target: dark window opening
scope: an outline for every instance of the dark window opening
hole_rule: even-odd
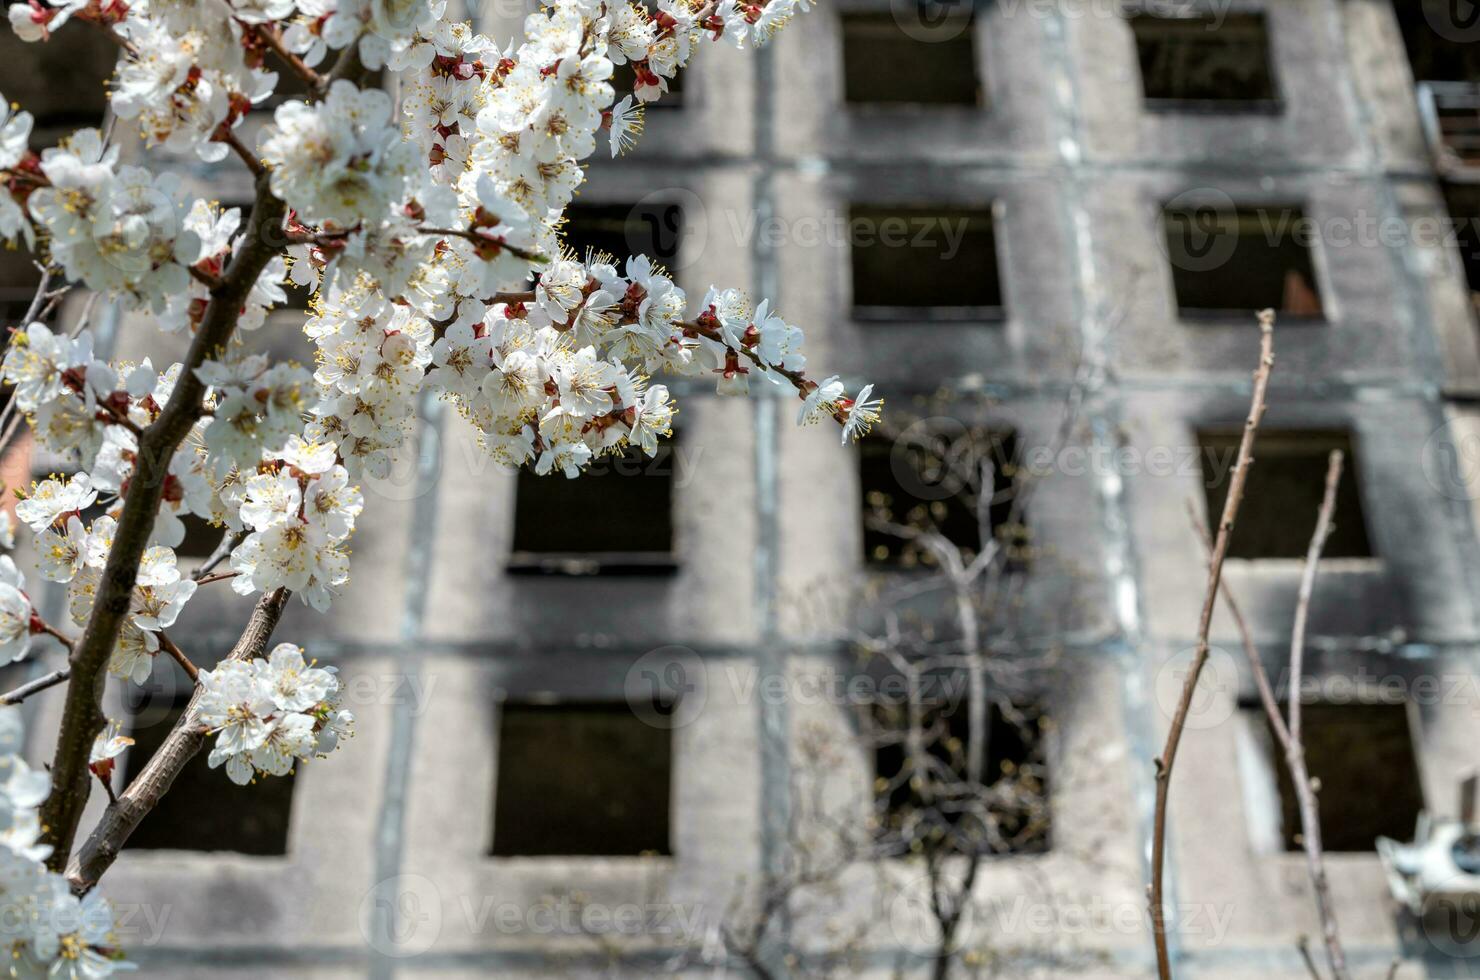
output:
[[[936,566],[936,557],[925,547],[877,524],[881,522],[937,531],[969,557],[979,552],[982,545],[977,504],[984,489],[991,495],[988,506],[990,524],[1009,564],[1020,569],[1027,561],[1028,537],[1023,514],[1013,514],[1016,483],[1016,436],[1011,432],[974,427],[959,431],[913,433],[909,439],[872,435],[860,440],[860,482],[863,498],[865,560],[874,566],[907,569]],[[992,486],[982,487],[982,463],[990,463]]]
[[[678,257],[683,220],[680,206],[672,204],[590,204],[575,202],[565,210],[564,242],[577,256],[584,259],[588,252],[603,253],[616,260],[619,269],[624,268],[626,259],[637,254],[646,255],[659,264],[670,268]]]
[[[624,703],[503,704],[498,740],[494,833],[489,853],[494,856],[576,856],[671,855],[669,824],[671,769],[671,731],[648,723]]]
[[[1244,207],[1233,209],[1211,205],[1169,208],[1163,210],[1163,227],[1178,310],[1183,319],[1243,317],[1252,323],[1255,309],[1274,308],[1284,323],[1293,320],[1317,321],[1323,318],[1323,306],[1316,283],[1310,247],[1312,230],[1299,207]]]
[[[213,524],[203,518],[190,513],[182,518],[185,528],[185,535],[181,543],[175,550],[178,556],[203,559],[211,556],[226,534],[225,527]]]
[[[850,212],[850,231],[853,316],[864,320],[925,319],[999,319],[1004,312],[992,210],[853,205]]]
[[[971,8],[969,4],[945,3],[923,3],[919,13],[844,13],[841,18],[845,101],[852,104],[979,105],[984,102],[983,87],[978,77]],[[900,23],[905,19],[925,25],[912,33]]]
[[[1477,296],[1480,292],[1480,184],[1460,183],[1449,181],[1440,181],[1449,217],[1448,229],[1452,236],[1470,289],[1472,306],[1476,304]]]
[[[1013,707],[1010,715],[996,702],[988,704],[988,729],[981,782],[968,777],[969,710],[962,691],[948,703],[934,703],[928,695],[923,700],[924,779],[914,779],[905,738],[908,732],[908,705],[902,702],[872,706],[872,729],[880,740],[875,750],[876,798],[882,812],[879,831],[886,840],[904,830],[908,837],[919,839],[932,826],[944,832],[954,851],[967,853],[1004,854],[1044,853],[1050,849],[1049,778],[1045,761],[1044,738],[1052,723],[1036,706]]]
[[[661,445],[653,458],[634,448],[597,459],[575,480],[557,471],[543,477],[524,467],[517,474],[514,539],[508,570],[515,573],[580,575],[671,574],[677,569],[673,546],[672,495],[677,459],[672,440]]]
[[[33,302],[41,279],[41,272],[36,265],[37,257],[21,245],[14,248],[0,247],[0,320],[5,326],[23,328],[27,325],[23,321]],[[45,318],[48,322],[54,319],[54,312]],[[48,303],[44,300],[41,305],[45,307]],[[53,283],[60,285],[54,277]]]
[[[1320,828],[1323,847],[1327,852],[1371,852],[1378,836],[1410,840],[1418,813],[1425,807],[1406,705],[1400,704],[1316,704],[1303,705],[1303,745],[1310,778],[1319,781]],[[1299,804],[1284,758],[1271,731],[1267,737],[1278,775],[1283,841],[1287,851],[1301,851]],[[1264,717],[1262,707],[1246,707]]]
[[[1279,559],[1302,558],[1306,555],[1323,495],[1330,451],[1340,449],[1346,455],[1337,491],[1333,527],[1322,552],[1323,559],[1372,557],[1358,483],[1358,464],[1349,435],[1342,432],[1320,431],[1260,430],[1253,450],[1257,462],[1249,470],[1244,496],[1229,545],[1228,557],[1243,559]],[[1209,527],[1216,527],[1223,509],[1240,438],[1236,431],[1199,433],[1199,441]]]
[[[261,777],[244,787],[230,781],[223,766],[213,769],[207,767],[208,751],[201,751],[183,767],[170,789],[129,838],[129,849],[166,849],[208,851],[226,850],[258,857],[286,854],[295,776]],[[140,698],[130,733],[135,745],[127,750],[126,778],[120,784],[115,773],[115,786],[127,785],[140,773],[183,713],[191,694],[189,680],[161,655],[155,666],[156,677],[164,670],[175,670],[174,699],[155,688],[129,688],[131,697]]]
[[[1415,81],[1480,81],[1480,49],[1474,43],[1479,36],[1465,11],[1469,5],[1455,0],[1395,0],[1393,7],[1403,38]]]
[[[1266,21],[1262,13],[1165,17],[1142,13],[1129,18],[1136,42],[1146,106],[1154,110],[1187,111],[1279,111],[1280,105],[1274,79]]]
[[[118,49],[101,30],[88,30],[86,25],[72,25],[53,34],[44,44],[23,42],[10,31],[0,32],[0,90],[8,101],[31,113],[35,120],[31,148],[37,151],[54,144],[80,127],[101,127],[108,102],[105,81],[110,78],[118,58]]]

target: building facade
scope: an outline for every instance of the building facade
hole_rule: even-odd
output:
[[[810,370],[869,381],[911,420],[1012,433],[1012,462],[1037,482],[1025,516],[1037,553],[1023,598],[1023,649],[1051,649],[1059,667],[1021,696],[1056,720],[1043,742],[1052,830],[1049,846],[984,862],[960,975],[1138,977],[1154,972],[1145,908],[1154,767],[1195,638],[1206,560],[1185,506],[1214,521],[1258,352],[1253,310],[1276,308],[1276,364],[1243,527],[1225,573],[1278,687],[1327,450],[1347,452],[1337,526],[1312,599],[1305,684],[1312,770],[1321,779],[1335,910],[1357,976],[1480,977],[1480,935],[1425,925],[1393,902],[1374,836],[1407,838],[1419,811],[1454,818],[1480,741],[1480,552],[1476,536],[1480,380],[1476,305],[1480,208],[1466,136],[1480,100],[1480,32],[1448,5],[1366,0],[1152,3],[1009,0],[950,6],[842,0],[801,15],[765,50],[703,49],[628,156],[595,162],[570,216],[572,245],[654,254],[692,295],[712,283],[742,285],[808,329]],[[131,957],[153,975],[187,977],[753,976],[725,947],[724,927],[752,913],[758,883],[795,865],[801,805],[819,776],[804,746],[820,732],[831,746],[823,810],[867,820],[877,759],[858,737],[849,645],[867,611],[870,582],[922,574],[881,559],[863,521],[880,473],[828,428],[795,428],[792,400],[758,381],[749,400],[690,393],[671,452],[641,467],[614,462],[582,487],[495,470],[464,423],[430,399],[412,459],[388,479],[368,481],[353,580],[328,617],[294,604],[276,633],[338,668],[359,721],[353,742],[280,784],[233,792],[222,774],[191,770],[108,876]],[[1287,800],[1234,624],[1222,612],[1172,789],[1168,875],[1181,977],[1307,977],[1296,940],[1320,931]],[[826,895],[800,896],[763,953],[774,975],[928,975],[919,868],[896,860],[841,868]],[[0,88],[59,133],[103,112],[62,65],[109,63],[108,50],[67,53],[17,46]],[[135,772],[182,702],[179,677],[109,698],[139,740],[124,769]],[[201,590],[178,631],[191,649],[224,651],[248,606],[233,594]],[[116,357],[169,356],[151,326],[92,311]],[[225,204],[251,199],[245,173],[177,164]],[[253,339],[280,356],[308,356],[288,310]],[[524,5],[495,0],[479,11],[479,29],[502,40],[517,32]],[[48,759],[60,698],[28,703],[37,759]],[[5,300],[29,301],[31,271],[8,258]],[[85,299],[70,296],[59,317],[80,316]]]

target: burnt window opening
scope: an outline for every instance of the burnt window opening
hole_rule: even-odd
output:
[[[853,317],[862,320],[917,320],[921,319],[996,320],[1005,316],[993,212],[989,209],[855,205],[850,210],[849,229]]]
[[[1195,205],[1164,208],[1162,221],[1178,312],[1185,319],[1243,318],[1252,323],[1254,309],[1274,308],[1282,321],[1320,321],[1325,317],[1310,252],[1313,231],[1300,208],[1291,206],[1228,207]]]
[[[863,500],[863,540],[865,561],[876,567],[898,569],[935,568],[938,561],[926,547],[877,525],[879,521],[920,529],[935,529],[970,558],[982,549],[978,504],[982,491],[992,494],[987,506],[992,530],[1010,568],[1022,569],[1028,559],[1028,536],[1024,515],[1014,513],[1017,466],[1017,441],[1013,431],[972,427],[958,431],[928,432],[911,430],[910,438],[892,438],[876,433],[860,440],[860,484]],[[992,486],[982,487],[982,462],[990,462]]]
[[[986,98],[978,75],[973,17],[970,4],[961,2],[919,4],[919,12],[898,16],[893,12],[854,12],[841,15],[844,97],[849,105],[984,105]],[[917,16],[922,27],[911,33],[900,22],[907,17],[913,25]],[[948,24],[953,30],[940,30]]]
[[[1395,0],[1393,5],[1415,81],[1480,81],[1480,50],[1474,42],[1476,38],[1473,26],[1460,22],[1465,5],[1457,5],[1455,0]]]
[[[652,725],[625,702],[567,703],[550,704],[503,704],[498,739],[493,838],[488,852],[495,857],[671,855],[669,816],[670,809],[672,748],[669,728]],[[672,706],[654,705],[661,716]]]
[[[632,204],[592,204],[575,202],[565,210],[564,242],[577,257],[584,259],[588,253],[604,253],[614,259],[620,271],[628,258],[639,254],[646,255],[660,265],[671,269],[678,257],[683,223],[681,208],[675,204],[642,203]]]
[[[287,854],[295,775],[260,777],[244,787],[230,781],[223,765],[212,770],[207,763],[209,752],[202,751],[187,762],[157,806],[129,837],[129,849],[165,849],[203,851],[228,851],[255,856],[274,856]],[[191,695],[191,681],[163,654],[155,662],[155,681],[139,689],[129,684],[129,697],[139,699],[129,734],[135,742],[126,752],[125,779],[114,786],[128,785],[140,773],[182,715]],[[165,690],[158,678],[167,670],[175,683]]]
[[[988,704],[988,729],[981,782],[968,778],[967,758],[970,723],[964,691],[943,691],[949,698],[922,697],[925,780],[911,780],[912,767],[905,739],[908,733],[908,705],[903,702],[871,705],[869,730],[879,741],[875,748],[875,797],[880,816],[878,832],[886,842],[902,834],[918,839],[932,828],[941,830],[953,851],[978,854],[1042,854],[1050,849],[1049,777],[1045,756],[1045,737],[1053,725],[1037,705],[1012,706],[1008,712],[995,702]]]
[[[1339,704],[1319,703],[1303,705],[1303,745],[1309,776],[1319,781],[1320,827],[1323,849],[1329,852],[1372,852],[1378,835],[1408,841],[1424,802],[1408,711],[1404,704]],[[1278,776],[1282,841],[1287,851],[1302,851],[1299,805],[1285,760],[1261,706],[1247,703],[1243,709],[1256,712],[1264,722],[1264,740]]]
[[[23,247],[11,248],[0,248],[0,322],[6,327],[24,328],[27,324],[23,322],[35,299],[37,289],[41,281],[41,270],[36,266],[37,257]],[[54,309],[46,318],[47,323],[54,320],[56,314]],[[38,312],[43,312],[48,303],[44,299]],[[59,284],[54,278],[53,285]]]
[[[226,528],[220,525],[216,525],[197,515],[188,514],[181,517],[185,527],[185,534],[181,543],[174,549],[179,556],[202,559],[210,557],[225,536]]]
[[[1280,102],[1274,78],[1266,18],[1260,13],[1165,17],[1142,12],[1129,18],[1136,44],[1146,107],[1154,111],[1279,112]]]
[[[1249,469],[1242,505],[1229,544],[1228,557],[1242,559],[1294,559],[1306,556],[1324,491],[1329,452],[1340,449],[1346,457],[1337,490],[1333,526],[1322,552],[1323,559],[1373,558],[1358,482],[1359,467],[1350,436],[1346,432],[1311,430],[1270,430],[1260,430],[1255,447],[1257,463]],[[1204,431],[1198,435],[1209,526],[1215,528],[1222,512],[1240,439],[1238,431]]]
[[[35,117],[30,147],[38,152],[83,127],[101,127],[108,104],[106,81],[110,78],[118,58],[118,49],[104,31],[73,27],[54,33],[46,43],[24,43],[10,31],[0,32],[0,90],[8,100]]]
[[[1480,293],[1480,184],[1440,181],[1449,219],[1448,228],[1459,257],[1471,294],[1471,304],[1475,306]]]
[[[567,479],[558,469],[542,477],[526,466],[517,474],[514,535],[508,571],[519,574],[590,575],[663,575],[677,572],[671,502],[678,461],[671,438],[651,458],[634,447],[598,458],[576,479]]]

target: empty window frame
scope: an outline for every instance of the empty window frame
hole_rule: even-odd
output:
[[[1314,704],[1303,705],[1303,742],[1307,766],[1312,779],[1319,780],[1320,824],[1323,848],[1329,852],[1371,852],[1378,836],[1410,840],[1418,813],[1425,807],[1407,708],[1404,704]],[[1286,851],[1301,851],[1299,804],[1289,772],[1265,719],[1265,741],[1277,772],[1282,837]],[[1246,709],[1265,717],[1261,707],[1247,705]]]
[[[577,479],[567,479],[558,470],[542,477],[526,467],[518,471],[516,487],[515,524],[509,571],[523,574],[604,575],[670,574],[676,570],[672,502],[677,460],[672,439],[651,458],[636,449],[598,459]]]
[[[860,479],[864,519],[863,541],[866,562],[879,567],[907,569],[935,567],[936,559],[926,547],[877,525],[879,521],[921,529],[935,529],[969,556],[979,552],[982,544],[977,504],[983,489],[992,495],[988,506],[993,533],[1005,548],[1008,561],[1020,564],[1026,559],[1025,516],[1013,510],[1016,471],[1016,436],[1010,431],[974,427],[952,428],[939,432],[913,431],[910,438],[893,439],[877,433],[860,440]],[[992,486],[982,487],[981,463],[990,462]]]
[[[583,258],[589,253],[604,253],[616,260],[620,270],[628,257],[640,254],[646,255],[661,265],[671,268],[679,254],[683,217],[679,205],[651,203],[635,204],[605,204],[573,203],[565,210],[565,243],[579,257]]]
[[[1401,31],[1415,81],[1480,82],[1480,48],[1475,43],[1478,37],[1476,24],[1472,23],[1468,3],[1458,3],[1454,0],[1394,0],[1393,9]]]
[[[1480,184],[1445,181],[1441,181],[1441,189],[1443,193],[1449,218],[1448,231],[1456,249],[1474,302],[1474,294],[1480,293]]]
[[[1005,314],[992,209],[859,205],[851,206],[849,229],[853,316],[859,320],[999,319]]]
[[[908,835],[919,836],[932,824],[949,833],[954,849],[969,853],[1021,854],[1046,852],[1050,845],[1049,786],[1044,739],[1052,724],[1036,705],[1014,706],[1007,712],[996,702],[988,703],[988,728],[983,775],[979,784],[967,777],[969,714],[963,691],[944,679],[939,685],[924,684],[924,689],[948,694],[946,704],[928,694],[922,698],[924,713],[921,742],[928,759],[921,764],[928,776],[923,781],[913,780],[907,745],[908,705],[902,702],[872,706],[872,724],[865,726],[875,744],[876,803],[880,811],[880,834],[887,840],[909,826]],[[1003,791],[981,799],[981,786]]]
[[[239,786],[228,779],[224,767],[209,768],[204,750],[188,762],[150,815],[129,837],[129,849],[227,850],[254,856],[284,855],[287,851],[295,776],[259,777],[251,785]],[[138,775],[172,729],[188,703],[191,691],[189,681],[163,655],[155,664],[156,675],[165,670],[175,671],[174,697],[155,688],[134,689],[141,702],[134,711],[130,734],[135,742],[127,751],[125,780],[115,787],[126,785]]]
[[[985,101],[982,84],[978,76],[974,24],[970,3],[920,3],[917,14],[912,11],[888,12],[853,12],[841,14],[844,91],[845,101],[851,105],[890,104],[981,106]]]
[[[30,251],[24,248],[0,248],[0,316],[5,324],[21,327],[26,326],[22,321],[32,304],[41,281],[41,273],[34,263],[36,259]],[[42,308],[48,304],[43,300]]]
[[[670,855],[671,732],[641,719],[627,702],[601,703],[504,704],[498,738],[493,838],[489,853],[495,856],[577,856]]]
[[[101,126],[107,106],[106,80],[112,75],[119,51],[103,30],[77,30],[75,26],[55,32],[46,43],[25,43],[8,30],[0,38],[0,90],[10,102],[31,113],[35,120],[31,147],[39,152],[79,128]]]
[[[1266,428],[1260,430],[1256,447],[1257,464],[1250,467],[1243,499],[1227,556],[1242,559],[1293,559],[1305,557],[1323,496],[1330,450],[1341,449],[1346,457],[1337,491],[1334,524],[1321,556],[1326,559],[1372,557],[1358,482],[1359,467],[1350,437],[1346,432],[1313,430],[1273,430]],[[1209,527],[1216,527],[1225,501],[1240,438],[1238,431],[1204,431],[1198,434]]]
[[[1158,111],[1274,112],[1280,110],[1265,15],[1255,13],[1170,17],[1139,13],[1129,19],[1135,38],[1146,107]]]
[[[1184,319],[1243,318],[1253,323],[1253,310],[1275,308],[1282,321],[1298,320],[1319,321],[1325,316],[1310,251],[1315,231],[1300,207],[1279,205],[1238,207],[1190,204],[1163,208],[1162,224],[1178,311]]]

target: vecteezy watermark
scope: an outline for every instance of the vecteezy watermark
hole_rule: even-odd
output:
[[[1420,455],[1421,468],[1430,486],[1443,496],[1455,500],[1473,500],[1480,492],[1480,427],[1461,419],[1452,419],[1433,431],[1423,445]]]
[[[1216,727],[1229,719],[1237,709],[1238,667],[1232,655],[1218,647],[1210,646],[1186,713],[1185,726],[1191,729],[1204,729]],[[1157,672],[1154,685],[1154,696],[1159,709],[1168,720],[1174,718],[1179,708],[1186,685],[1197,661],[1197,647],[1181,650],[1165,662]]]
[[[382,880],[366,893],[359,906],[359,924],[362,936],[370,947],[380,954],[391,957],[404,957],[417,955],[430,949],[441,935],[443,923],[442,895],[435,883],[421,875],[403,874]]]
[[[921,955],[957,954],[988,943],[1039,945],[1046,936],[1056,939],[1150,935],[1150,913],[1144,900],[1108,900],[1100,895],[1059,895],[1021,892],[1017,894],[968,897],[962,907],[960,920],[950,938],[944,936],[930,896],[931,882],[923,878],[898,891],[884,912],[893,936],[902,948]],[[1196,937],[1206,945],[1219,946],[1226,935],[1236,907],[1231,904],[1186,903],[1167,908],[1169,920],[1176,922],[1179,935]],[[947,884],[947,889],[959,893],[959,882]]]
[[[645,937],[688,943],[702,938],[705,921],[704,906],[664,902],[600,902],[575,894],[547,895],[528,903],[500,900],[491,895],[459,896],[458,907],[468,931],[476,936],[492,932],[504,935],[552,936]]]
[[[1437,35],[1451,42],[1470,43],[1480,41],[1480,4],[1470,0],[1437,0],[1437,2],[1417,2],[1428,25]]]
[[[1469,890],[1470,879],[1455,875],[1447,884],[1451,886],[1436,890],[1425,896],[1418,919],[1423,934],[1431,946],[1448,956],[1456,958],[1471,958],[1480,956],[1480,893]]]
[[[634,714],[645,723],[660,729],[677,729],[689,725],[703,712],[708,696],[704,664],[694,650],[678,645],[667,645],[644,653],[629,667],[624,680],[624,698]]]
[[[659,939],[672,943],[691,943],[703,938],[707,919],[704,905],[655,901],[604,902],[576,892],[546,894],[523,902],[488,893],[466,891],[446,896],[430,878],[416,874],[401,874],[381,881],[366,893],[359,906],[359,926],[367,945],[383,955],[400,958],[418,955],[431,949],[449,928],[461,935],[548,936],[582,936]]]

